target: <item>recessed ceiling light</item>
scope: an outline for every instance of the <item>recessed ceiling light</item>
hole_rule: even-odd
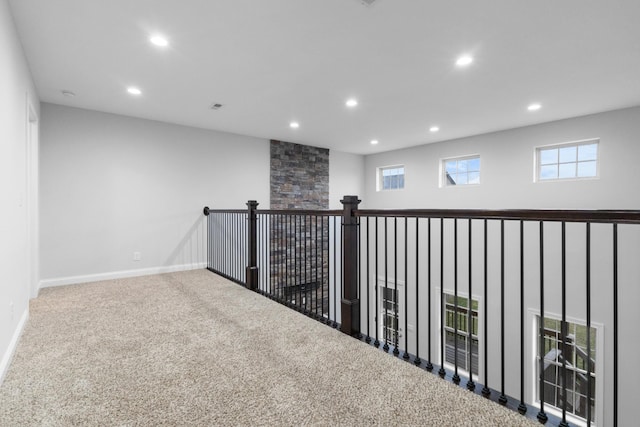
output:
[[[530,111],[536,111],[540,109],[541,108],[541,104],[537,103],[532,103],[534,104],[531,104],[526,108]]]
[[[300,128],[298,127],[300,126],[298,122],[291,122],[289,126],[294,129]]]
[[[372,140],[369,142],[373,145],[377,145],[379,141],[377,140]]]
[[[155,45],[160,47],[164,47],[168,46],[168,40],[164,37],[160,35],[155,35],[151,37],[150,38],[150,42]]]
[[[462,55],[464,56],[460,56],[456,61],[456,65],[460,67],[462,67],[467,66],[473,62],[473,57],[472,57],[468,55]]]
[[[140,89],[136,87],[130,87],[126,89],[129,94],[136,95],[141,95],[141,93],[142,93]]]
[[[437,132],[439,131],[439,127],[437,126],[434,126],[430,127],[429,131],[432,132]]]
[[[75,93],[69,90],[62,90],[61,93],[66,97],[75,97],[76,95]]]
[[[358,101],[355,99],[348,99],[345,104],[346,104],[347,107],[351,107],[352,108],[358,105]]]

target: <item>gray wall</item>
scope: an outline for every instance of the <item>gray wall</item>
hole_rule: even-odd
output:
[[[525,208],[544,209],[548,208],[611,209],[640,209],[640,200],[636,188],[640,178],[638,163],[640,156],[640,107],[621,110],[537,125],[366,156],[365,161],[365,193],[363,199],[369,208]],[[551,144],[582,140],[600,137],[600,177],[594,180],[533,183],[535,147]],[[439,188],[439,165],[441,159],[478,153],[481,157],[481,185]],[[376,167],[405,164],[405,189],[397,191],[376,191]]]
[[[0,384],[3,378],[22,329],[28,317],[29,298],[32,293],[32,281],[37,281],[37,261],[28,252],[37,245],[37,232],[34,228],[37,224],[37,191],[34,185],[37,181],[37,139],[29,143],[29,108],[36,119],[40,105],[6,0],[0,0],[0,184],[0,259],[2,263],[0,270]],[[33,132],[37,138],[37,121]]]
[[[43,286],[190,268],[203,268],[205,260],[205,240],[202,208],[206,205],[212,208],[245,208],[247,200],[252,199],[267,202],[269,198],[269,144],[266,140],[48,104],[42,104],[41,210],[41,249]],[[133,261],[133,252],[141,252],[141,261]]]
[[[640,107],[616,111],[368,156],[365,160],[365,201],[368,208],[513,208],[640,209],[640,198],[636,189],[640,176],[637,160],[640,156]],[[640,299],[640,267],[637,261],[640,244],[640,225],[621,225],[619,235],[619,324],[620,414],[621,425],[634,424],[633,412],[625,409],[633,407],[634,387],[640,380],[640,373],[634,368],[640,349],[640,337],[634,325],[640,324],[640,314],[635,307]],[[597,393],[599,425],[609,425],[612,419],[613,369],[613,304],[612,225],[593,225],[592,230],[592,320],[598,328],[599,342]],[[600,178],[590,180],[534,183],[534,147],[600,137]],[[534,222],[525,223],[525,393],[527,401],[534,401],[534,379],[533,362],[536,333],[533,320],[539,309],[539,225]],[[519,230],[517,221],[505,223],[505,248],[506,372],[519,372]],[[499,221],[490,221],[488,251],[488,337],[480,337],[481,351],[487,345],[489,365],[489,384],[499,388],[500,332],[500,238]],[[586,318],[585,303],[585,224],[567,224],[567,319],[582,324]],[[440,219],[434,219],[431,238],[432,260],[432,335],[435,361],[438,362],[439,290],[441,286],[453,294],[453,220],[445,221],[444,252],[444,282],[440,284]],[[545,311],[547,316],[557,318],[562,315],[560,224],[548,224],[545,229]],[[479,154],[482,162],[481,185],[439,188],[439,165],[441,158]],[[481,222],[473,222],[472,271],[473,295],[483,303],[486,297],[483,291],[483,235]],[[376,167],[404,164],[406,169],[406,189],[397,191],[376,191]],[[458,284],[460,294],[466,295],[468,286],[467,223],[459,220],[458,249]],[[426,306],[426,257],[428,246],[424,222],[420,227],[421,260],[419,264],[421,305]],[[399,231],[398,244],[399,249],[397,272],[400,282],[404,282],[404,235]],[[416,289],[415,262],[409,257],[407,284],[401,287],[413,295]],[[519,396],[519,378],[510,375],[506,380],[506,393],[512,396]],[[420,337],[422,350],[426,347],[426,315],[422,310]],[[407,323],[414,324],[416,315],[410,298]],[[415,343],[416,333],[409,330],[410,349]],[[415,236],[414,221],[409,221],[409,236]],[[395,277],[396,267],[390,263],[388,277]],[[374,291],[374,273],[370,271],[372,295]],[[408,242],[411,255],[415,237],[411,237]],[[400,219],[398,229],[403,230],[404,222]],[[481,368],[480,381],[486,380]]]
[[[330,177],[329,188],[329,209],[341,209],[342,205],[339,201],[346,195],[358,195],[362,197],[365,188],[364,177],[365,156],[347,153],[331,150],[329,154],[329,173]],[[364,200],[359,207],[363,208],[365,205]]]

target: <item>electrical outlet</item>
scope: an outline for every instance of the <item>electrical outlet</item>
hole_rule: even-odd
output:
[[[9,304],[10,309],[10,313],[11,319],[12,321],[14,318],[14,304],[12,300]]]
[[[141,259],[141,253],[139,252],[134,252],[133,255],[133,260],[136,261],[140,261]]]

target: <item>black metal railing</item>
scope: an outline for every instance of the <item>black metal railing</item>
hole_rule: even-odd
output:
[[[637,304],[626,302],[620,305],[619,290],[637,287],[637,268],[633,268],[640,243],[640,211],[478,210],[359,210],[356,196],[344,196],[342,211],[294,211],[257,210],[256,202],[248,202],[249,211],[207,211],[220,217],[214,222],[209,218],[209,269],[242,283],[241,277],[250,288],[395,355],[539,421],[554,425],[584,424],[617,425],[619,416],[619,370],[621,353],[626,355],[624,366],[633,367],[635,339],[620,341],[620,322]],[[249,252],[234,261],[224,255],[243,248]],[[622,333],[630,337],[635,331],[633,325],[623,324]],[[242,218],[249,224],[243,228],[237,224]]]
[[[340,303],[342,299],[342,210],[258,210],[256,201],[248,201],[248,211],[205,209],[205,215],[209,215],[208,269],[230,279],[307,315],[337,328],[341,322]],[[244,227],[237,227],[237,220],[244,220]],[[238,250],[245,252],[235,260]],[[231,243],[235,240],[239,242],[235,245]]]
[[[203,211],[207,219],[207,268],[216,273],[237,283],[245,284],[247,280],[246,269],[249,263],[248,239],[250,235],[248,228],[248,212],[244,210],[211,210],[206,206]]]

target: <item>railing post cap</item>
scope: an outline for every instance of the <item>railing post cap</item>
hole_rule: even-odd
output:
[[[256,207],[260,204],[255,200],[250,200],[247,202],[247,206],[252,207]]]
[[[340,200],[341,203],[346,204],[358,204],[362,201],[355,195],[345,195],[342,200]]]
[[[210,212],[210,211],[209,207],[205,206],[203,210],[203,214],[206,216],[208,216]]]

